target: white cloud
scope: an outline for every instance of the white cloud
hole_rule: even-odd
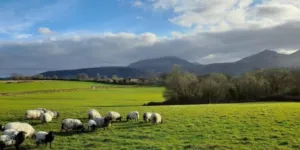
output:
[[[38,30],[40,34],[47,35],[54,33],[48,28],[44,27],[40,27]]]
[[[133,2],[133,6],[138,7],[140,7],[144,5],[140,0],[135,0],[137,1]]]
[[[214,54],[210,54],[206,56],[201,59],[212,59],[216,58],[216,55]]]
[[[183,0],[153,0],[152,3],[155,10],[159,9],[162,10],[172,10],[175,16],[169,19],[170,22],[186,28],[195,28],[194,32],[212,31],[216,32],[239,29],[247,29],[264,28],[273,27],[287,22],[288,21],[296,21],[300,20],[300,1],[292,0],[265,0],[259,3],[255,0]]]
[[[280,49],[276,51],[279,53],[284,54],[291,54],[298,51],[298,49],[292,50],[284,49]]]
[[[16,39],[26,39],[32,37],[32,34],[19,34],[12,36]]]

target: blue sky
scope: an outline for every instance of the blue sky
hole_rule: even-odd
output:
[[[159,12],[149,12],[146,7],[133,6],[135,1],[125,0],[92,0],[88,1],[76,0],[60,0],[46,1],[30,0],[26,1],[14,0],[5,0],[0,2],[0,6],[6,13],[0,15],[3,20],[8,20],[7,25],[22,26],[20,30],[9,30],[10,33],[0,33],[1,38],[12,39],[17,34],[32,34],[32,36],[39,34],[40,33],[36,30],[41,27],[46,27],[56,32],[69,32],[76,31],[99,32],[99,33],[106,32],[125,32],[138,33],[149,32],[157,34],[155,35],[168,36],[172,31],[176,30],[180,31],[184,29],[177,25],[171,24],[168,20],[172,15],[171,11]],[[1,23],[0,24],[0,32],[1,30]],[[3,26],[5,27],[5,22]]]
[[[176,56],[189,61],[204,64],[227,62],[235,61],[266,49],[270,49],[282,53],[289,54],[299,49],[300,29],[300,1],[296,0],[25,0],[0,0],[0,76],[6,76],[13,73],[33,74],[49,70],[82,68],[87,67],[112,66],[125,66],[137,60],[167,56]]]

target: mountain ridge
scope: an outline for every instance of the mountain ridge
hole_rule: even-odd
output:
[[[111,67],[104,67],[88,68],[69,70],[48,71],[40,74],[50,77],[56,75],[60,77],[75,77],[79,73],[86,73],[90,76],[93,77],[99,74],[103,76],[109,76],[116,75],[120,77],[137,77],[146,76],[150,73],[156,73],[156,74],[169,72],[174,64],[180,65],[184,70],[200,75],[212,73],[224,73],[230,75],[238,75],[242,73],[256,69],[263,68],[291,67],[300,67],[300,52],[299,50],[291,54],[283,54],[270,50],[266,49],[253,55],[251,55],[246,57],[240,60],[233,62],[205,64],[201,64],[192,62],[173,56],[166,56],[155,58],[145,59],[136,61],[132,63],[127,66]]]

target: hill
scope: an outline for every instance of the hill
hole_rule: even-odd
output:
[[[206,74],[216,72],[221,73],[225,73],[231,75],[236,75],[252,70],[260,68],[265,68],[288,67],[295,67],[300,66],[300,50],[294,53],[289,55],[277,53],[277,52],[269,50],[265,50],[258,53],[244,58],[240,60],[235,62],[223,63],[218,63],[203,65],[186,61],[179,58],[173,57],[165,57],[153,59],[141,60],[136,62],[129,65],[130,67],[139,69],[144,70],[150,70],[158,72],[169,72],[173,64],[178,64],[184,69],[197,74]]]
[[[71,70],[67,70],[51,71],[46,72],[42,73],[40,73],[46,77],[52,77],[55,75],[61,78],[76,78],[76,76],[80,73],[85,73],[90,77],[96,77],[97,75],[98,74],[102,76],[111,77],[112,75],[116,75],[119,77],[126,77],[126,78],[130,77],[134,78],[135,77],[146,76],[147,74],[146,72],[138,69],[127,67],[100,67],[96,68],[88,68]]]
[[[190,71],[194,71],[197,70],[198,66],[198,65],[187,61],[177,57],[170,56],[166,56],[166,57],[155,58],[143,60],[138,61],[131,64],[128,67],[134,68],[147,71],[159,73],[172,71],[171,70],[173,65],[175,64],[179,65],[183,68]]]

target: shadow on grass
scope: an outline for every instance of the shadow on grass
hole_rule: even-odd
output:
[[[90,133],[92,132],[86,131],[83,132],[79,131],[80,132],[72,131],[67,131],[69,132],[64,131],[62,132],[59,131],[54,133],[56,134],[54,135],[59,136],[72,136],[77,134],[81,135],[79,134],[85,134]]]

